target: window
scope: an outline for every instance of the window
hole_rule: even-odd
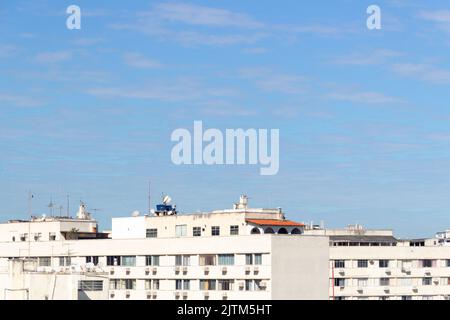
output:
[[[134,279],[127,279],[123,280],[125,281],[125,289],[128,290],[135,290],[136,288],[136,280]]]
[[[424,268],[429,268],[433,267],[434,261],[435,260],[426,259],[425,260],[421,260],[421,266]]]
[[[216,280],[207,280],[201,279],[200,282],[200,288],[198,289],[206,291],[207,290],[216,290]]]
[[[345,279],[343,278],[335,278],[335,287],[345,287]]]
[[[81,291],[103,291],[103,281],[99,280],[81,280],[79,281],[78,282],[78,290]]]
[[[98,265],[99,261],[99,257],[97,256],[87,256],[86,259],[86,263],[92,263],[96,266]]]
[[[389,260],[379,260],[379,268],[388,268],[389,266]]]
[[[422,285],[424,286],[428,286],[432,284],[432,278],[430,277],[425,277],[427,278],[423,278],[422,281]]]
[[[363,279],[358,279],[358,287],[366,287],[368,283],[368,279],[366,278],[361,278]]]
[[[20,235],[20,240],[23,241],[27,241],[28,235],[29,234],[25,233]]]
[[[226,279],[228,280],[218,280],[218,290],[227,291],[234,290],[232,289],[233,281],[233,280]]]
[[[196,237],[201,236],[201,227],[193,227],[193,236]]]
[[[219,254],[218,257],[218,265],[234,265],[234,254]]]
[[[412,297],[410,296],[403,296],[402,295],[401,300],[407,301],[408,300],[412,300]]]
[[[254,255],[255,261],[255,265],[261,265],[262,263],[262,254],[256,254]]]
[[[182,280],[177,279],[176,281],[175,279],[175,290],[182,290]]]
[[[109,285],[110,290],[119,290],[120,288],[120,280],[118,279],[111,279],[109,283],[110,283],[110,287]]]
[[[178,266],[189,266],[190,264],[190,256],[186,255],[179,255],[175,256],[175,265]]]
[[[218,226],[213,226],[211,229],[211,235],[214,236],[219,236],[220,234],[220,227]]]
[[[246,265],[252,265],[253,263],[253,255],[251,254],[246,254]]]
[[[55,241],[56,239],[56,233],[52,232],[50,232],[49,235],[49,240],[51,241]]]
[[[175,290],[190,290],[190,280],[184,280],[179,279],[175,280]]]
[[[136,266],[136,256],[122,256],[121,260],[122,262],[121,266]]]
[[[35,241],[39,241],[41,239],[42,235],[41,233],[35,233],[34,235],[34,239]]]
[[[159,290],[159,279],[154,279],[152,280],[148,279],[146,280],[145,281],[145,290]]]
[[[358,268],[367,268],[368,266],[368,260],[358,260],[358,263],[357,261]]]
[[[175,228],[175,233],[176,237],[183,237],[187,235],[187,225],[176,225]]]
[[[71,264],[71,257],[59,257],[59,266],[70,266]]]
[[[446,267],[450,267],[450,259],[447,259],[446,262]]]
[[[159,256],[154,256],[156,255],[150,256],[152,255],[148,255],[147,257],[146,255],[146,266],[159,266]]]
[[[156,228],[152,228],[150,229],[146,229],[146,237],[149,238],[156,238],[157,236],[157,230]]]
[[[200,255],[199,260],[201,266],[209,266],[216,265],[216,256],[214,255]]]
[[[230,235],[238,235],[239,233],[239,226],[237,225],[233,225],[231,226],[230,227]]]
[[[380,278],[380,286],[389,286],[390,284],[390,279],[388,278]]]
[[[253,281],[251,280],[245,280],[245,291],[253,291]]]
[[[41,266],[51,266],[51,258],[49,257],[39,257],[38,260],[38,265]]]
[[[337,268],[345,268],[345,261],[343,260],[335,260],[334,263],[334,267]]]
[[[120,266],[121,264],[121,257],[119,256],[107,256],[107,266]]]

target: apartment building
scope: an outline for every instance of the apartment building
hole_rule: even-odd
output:
[[[448,245],[450,232],[446,231],[438,233],[435,238],[402,240],[396,239],[391,230],[366,230],[359,226],[350,226],[346,229],[323,230],[305,231],[309,233],[328,235],[330,243],[330,270],[329,274],[330,282],[330,299],[341,300],[448,300],[450,296],[450,251]]]
[[[304,224],[286,220],[281,209],[252,209],[247,206],[247,197],[243,196],[233,209],[217,211],[206,214],[178,215],[175,207],[165,202],[150,215],[141,216],[136,213],[129,217],[113,219],[111,234],[99,233],[97,225],[82,203],[76,218],[46,217],[32,219],[28,221],[11,221],[0,226],[3,236],[0,242],[0,292],[4,292],[3,299],[225,299],[328,299],[329,246],[327,237],[320,235],[304,235]]]

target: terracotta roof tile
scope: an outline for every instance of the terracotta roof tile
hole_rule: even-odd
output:
[[[247,219],[246,222],[248,223],[265,226],[298,226],[296,227],[306,226],[303,224],[288,220],[284,220],[266,219]]]

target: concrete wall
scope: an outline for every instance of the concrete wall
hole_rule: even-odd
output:
[[[271,267],[272,289],[272,299],[278,300],[283,299],[290,300],[294,299],[315,300],[327,300],[329,297],[329,285],[328,281],[329,265],[329,250],[328,237],[308,236],[277,235],[272,237],[272,260]]]

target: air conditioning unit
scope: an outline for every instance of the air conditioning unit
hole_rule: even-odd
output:
[[[388,269],[387,270],[386,268],[385,273],[389,275],[392,274],[392,270]]]
[[[152,293],[152,297],[154,300],[157,296],[157,293],[158,292],[154,291]]]
[[[222,267],[222,273],[227,273],[227,267]]]
[[[227,299],[228,295],[225,291],[222,295],[223,300],[224,299]]]
[[[369,262],[372,266],[374,264],[374,260],[370,260]]]
[[[112,291],[110,293],[110,298],[114,298],[115,297],[115,293],[116,292]]]
[[[242,281],[238,283],[239,288],[243,288],[244,286],[244,282]]]
[[[340,290],[344,290],[345,288],[345,286],[341,285],[340,288]]]
[[[150,268],[145,268],[145,273],[147,276],[150,272]]]
[[[175,298],[179,298],[180,296],[180,291],[179,293],[178,291],[174,293],[175,297]]]
[[[258,273],[259,272],[259,268],[260,267],[256,266],[254,268],[254,273]]]
[[[425,271],[425,275],[431,275],[431,270],[427,269]]]
[[[411,272],[409,267],[402,267],[402,269],[401,269],[403,273],[410,273]]]
[[[189,272],[188,271],[188,267],[186,266],[185,266],[182,268],[182,272],[185,273]]]
[[[126,274],[129,275],[131,271],[130,268],[126,268]]]
[[[357,289],[358,292],[362,293],[363,291],[363,287],[362,286],[358,286]]]
[[[152,293],[151,291],[147,291],[146,293],[147,299],[151,299]]]
[[[157,273],[157,267],[153,267],[152,269],[152,273],[155,274]]]
[[[248,265],[245,269],[245,271],[246,273],[250,273],[251,270],[249,266]]]
[[[417,286],[413,286],[412,289],[415,293],[416,292],[418,291],[418,287]]]
[[[188,292],[183,292],[183,297],[187,297],[188,296]]]
[[[341,268],[338,270],[339,275],[340,274],[341,275],[345,275],[345,269]]]
[[[180,272],[180,266],[175,266],[174,269],[175,272],[178,273]]]
[[[437,286],[439,283],[439,279],[434,279],[433,281]]]
[[[114,268],[110,268],[110,274],[114,274],[115,271]]]
[[[390,292],[390,287],[386,286],[386,288],[385,286],[383,290],[385,290],[383,291],[387,293]]]
[[[131,294],[130,291],[127,290],[125,293],[126,298],[129,298]]]
[[[208,291],[205,291],[204,293],[204,297],[209,297],[209,295],[210,295]]]
[[[209,269],[210,270],[208,266],[205,266],[203,270],[204,270],[204,273],[209,273]]]
[[[267,283],[265,281],[261,281],[263,282],[260,282],[260,287],[266,288],[267,287]]]

